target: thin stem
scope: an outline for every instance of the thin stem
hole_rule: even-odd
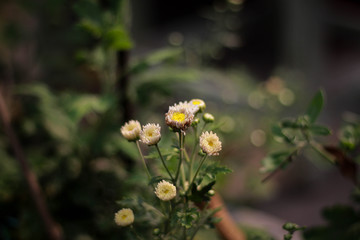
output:
[[[172,201],[170,201],[169,204],[169,212],[168,210],[169,214],[168,217],[168,221],[166,221],[165,227],[164,231],[166,235],[168,233],[170,224],[173,211],[172,205]]]
[[[323,149],[322,145],[319,144],[315,142],[311,141],[310,143],[309,141],[310,146],[318,153],[324,158],[330,162],[330,163],[335,164],[336,162],[336,158],[329,154]]]
[[[143,155],[139,144],[139,141],[136,141],[136,144],[140,155],[142,160],[143,165],[149,179],[150,180],[151,180],[151,176],[147,166]]]
[[[197,146],[198,142],[197,131],[197,127],[195,127],[197,126],[193,127],[194,135],[194,145],[191,156],[190,160],[189,173],[189,181],[191,181],[193,173],[193,165],[195,153]]]
[[[155,146],[157,150],[159,155],[164,167],[169,175],[170,179],[171,177],[172,182],[174,182],[174,177],[173,179],[172,175],[167,167],[162,155],[158,146],[158,144],[155,144]]]
[[[143,240],[143,238],[139,236],[137,232],[135,230],[132,224],[130,227],[131,232],[135,235],[137,239],[142,240]]]
[[[179,149],[180,147],[179,152],[179,161],[176,173],[175,179],[175,183],[177,182],[179,175],[181,167],[182,161],[182,138],[183,134],[180,130],[179,135]]]
[[[186,177],[185,174],[184,164],[182,164],[181,167],[180,172],[181,170],[181,174],[183,186],[185,188]],[[185,133],[182,138],[182,148],[180,149],[182,153],[182,157],[183,159],[184,155],[187,155],[185,148]]]
[[[186,190],[186,195],[188,192],[191,188],[191,187],[195,180],[203,164],[207,157],[207,155],[205,155],[202,159],[199,166],[198,165],[197,171],[196,171],[194,176],[190,184],[189,183],[189,187],[187,191]]]
[[[298,155],[300,150],[302,149],[297,149],[291,153],[278,167],[267,176],[263,179],[262,179],[261,183],[264,183],[270,179],[278,172],[289,163],[293,160],[294,156]]]

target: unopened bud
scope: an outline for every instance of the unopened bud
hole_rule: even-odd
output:
[[[154,236],[155,235],[159,235],[160,231],[160,229],[159,228],[155,228],[153,231]]]
[[[208,191],[208,193],[210,196],[214,196],[215,195],[215,191],[212,189]]]
[[[292,233],[293,232],[297,230],[298,230],[299,226],[297,224],[288,222],[289,223],[285,223],[283,226],[283,229],[288,231]]]
[[[191,126],[195,127],[199,124],[200,120],[199,118],[195,118],[192,123]]]
[[[292,238],[292,234],[288,233],[289,234],[284,235],[284,240],[291,240]]]
[[[209,113],[205,113],[203,116],[203,120],[207,123],[211,123],[214,122],[215,119],[213,115]]]

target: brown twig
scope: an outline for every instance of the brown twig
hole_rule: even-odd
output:
[[[245,235],[237,226],[226,207],[220,195],[219,194],[215,194],[211,199],[209,204],[208,205],[209,210],[210,209],[214,209],[219,208],[221,209],[215,213],[214,217],[218,218],[222,218],[220,222],[215,224],[217,230],[221,236],[224,240],[246,240],[246,236]]]
[[[26,181],[28,185],[31,196],[35,204],[37,210],[42,220],[48,234],[49,239],[54,240],[59,240],[63,239],[63,235],[60,227],[52,218],[49,212],[43,195],[35,174],[33,173],[28,164],[28,162],[21,145],[11,125],[11,118],[2,93],[2,89],[0,87],[0,116],[3,123],[4,131],[8,138],[15,155],[16,160],[19,162],[22,171],[24,175]]]

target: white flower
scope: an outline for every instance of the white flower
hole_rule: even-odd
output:
[[[165,118],[166,124],[175,130],[180,130],[185,131],[191,124],[194,118],[194,108],[190,106],[187,102],[181,102],[178,104],[173,105],[175,106],[170,106],[168,111],[165,115]]]
[[[122,134],[127,140],[132,141],[139,139],[141,129],[141,125],[140,125],[139,121],[135,120],[130,120],[129,122],[125,123],[125,125],[121,127],[121,132]]]
[[[115,217],[114,219],[116,224],[120,226],[126,226],[131,225],[134,221],[134,215],[132,210],[128,208],[124,208],[115,213]]]
[[[205,110],[206,106],[205,102],[203,100],[199,99],[192,99],[189,104],[193,106],[195,110],[195,113],[199,111],[201,111],[201,112]]]
[[[155,193],[158,198],[164,201],[168,201],[176,197],[176,187],[172,184],[164,180],[162,180],[162,181],[158,183],[155,189]]]
[[[140,134],[140,136],[141,142],[142,142],[150,146],[153,145],[157,144],[160,141],[161,137],[161,132],[160,134],[161,126],[160,128],[159,124],[151,124],[149,123],[144,126]]]
[[[204,131],[200,137],[200,146],[203,151],[204,152],[210,156],[219,155],[219,150],[220,152],[222,148],[222,144],[217,135],[211,131],[210,134],[207,130],[205,133]]]

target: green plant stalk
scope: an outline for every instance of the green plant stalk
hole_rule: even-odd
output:
[[[318,153],[324,158],[330,162],[330,163],[335,164],[336,162],[336,158],[326,152],[321,145],[313,141],[312,141],[308,143],[310,144],[310,146]]]
[[[157,143],[156,145],[155,143],[155,146],[157,150],[159,155],[164,167],[166,170],[173,183],[175,183],[174,180],[173,176],[172,175],[167,167],[162,155],[160,150]]]
[[[197,171],[196,171],[194,176],[190,184],[189,183],[189,188],[187,189],[186,194],[188,193],[191,188],[191,187],[195,180],[201,168],[207,157],[207,153],[202,159],[198,168],[197,167]]]
[[[177,182],[179,175],[182,163],[182,152],[183,144],[182,146],[183,140],[182,142],[183,134],[180,130],[179,135],[179,160],[177,169],[175,179],[175,183]]]
[[[197,126],[193,127],[194,135],[194,145],[191,156],[190,160],[189,173],[189,181],[190,183],[193,173],[193,165],[195,153],[198,141],[197,132],[197,127],[195,127]]]
[[[181,176],[184,189],[185,187],[186,179],[184,165],[183,163],[181,166],[180,172],[181,170]],[[182,148],[180,150],[182,153],[182,159],[185,155],[185,158],[187,154],[185,148],[185,133],[182,138]]]
[[[209,216],[202,218],[201,220],[196,227],[193,232],[190,238],[190,240],[193,240],[195,236],[200,229],[205,223]],[[202,211],[202,213],[206,210],[210,202],[209,200],[208,203],[207,201]]]
[[[143,155],[139,144],[139,141],[136,141],[136,144],[140,155],[142,160],[143,165],[149,179],[149,181],[151,180],[151,176],[147,166]]]
[[[135,235],[138,240],[143,240],[143,238],[139,236],[137,232],[135,230],[132,224],[130,227],[131,232]]]

